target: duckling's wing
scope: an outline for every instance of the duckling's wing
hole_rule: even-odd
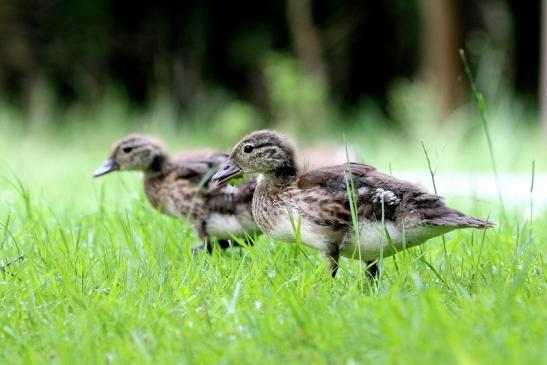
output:
[[[359,219],[363,218],[381,220],[382,216],[386,220],[396,220],[396,207],[402,202],[392,191],[387,191],[383,202],[379,197],[376,185],[379,176],[384,174],[378,172],[373,166],[355,163],[324,167],[308,171],[298,178],[296,185],[301,193],[302,201],[300,205],[305,206],[306,215],[310,216],[319,224],[324,223],[335,228],[346,226],[351,227],[352,225],[349,190],[357,202],[357,211]],[[318,205],[320,209],[315,209]]]
[[[300,176],[297,182],[297,186],[301,189],[307,189],[318,186],[325,189],[335,192],[344,191],[346,190],[346,180],[350,177],[349,173],[351,170],[351,174],[355,183],[359,183],[364,178],[375,172],[376,170],[373,166],[356,163],[347,163],[340,165],[328,166],[310,170]]]
[[[327,194],[347,209],[342,215],[349,215],[349,204],[348,191],[354,191],[357,203],[359,217],[378,220],[382,219],[396,221],[411,215],[419,219],[419,224],[462,228],[466,227],[481,228],[491,227],[492,223],[468,216],[454,209],[447,207],[440,196],[428,193],[411,183],[383,173],[371,166],[357,163],[349,163],[341,165],[331,166],[312,170],[302,175],[296,185],[301,189],[321,189],[323,194]],[[351,178],[350,190],[347,186]]]
[[[212,176],[221,164],[225,162],[228,156],[222,153],[214,153],[202,156],[202,158],[198,159],[180,159],[177,163],[174,169],[177,178],[187,179],[198,182],[202,186],[206,186],[209,182]]]
[[[495,224],[489,221],[465,215],[465,214],[457,210],[448,207],[444,207],[445,209],[439,212],[433,217],[429,217],[422,223],[426,225],[441,226],[459,228],[471,228],[484,229],[491,228],[495,226]]]
[[[431,194],[411,183],[377,171],[373,171],[365,177],[364,181],[371,189],[375,194],[372,199],[382,196],[389,209],[391,204],[396,209],[394,219],[411,215],[419,218],[421,225],[441,226],[459,228],[478,228],[480,229],[493,227],[495,225],[488,221],[466,215],[458,210],[448,207],[445,203],[442,197],[435,194]]]
[[[198,183],[201,179],[207,172],[210,168],[206,162],[200,161],[186,161],[183,163],[179,163],[173,171],[177,179],[184,179],[193,181]]]
[[[207,194],[207,199],[209,210],[219,212],[225,214],[237,214],[241,212],[241,210],[248,212],[250,215],[253,195],[257,182],[257,177],[254,175],[250,175],[245,182],[240,183],[235,186],[232,186],[228,184],[221,186],[215,186],[210,189]]]

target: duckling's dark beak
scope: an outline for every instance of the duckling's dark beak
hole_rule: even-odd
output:
[[[117,163],[110,159],[108,159],[98,168],[94,171],[93,176],[94,177],[99,177],[116,170],[119,170],[119,166]]]
[[[243,174],[243,172],[241,168],[231,160],[229,160],[213,175],[212,179],[217,185],[221,185],[233,178],[239,176]]]

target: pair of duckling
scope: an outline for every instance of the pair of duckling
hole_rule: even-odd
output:
[[[408,182],[383,173],[368,165],[350,162],[344,164],[318,168],[300,174],[291,144],[281,135],[274,131],[262,130],[247,135],[233,149],[229,156],[217,153],[207,153],[200,157],[172,158],[152,139],[142,136],[130,136],[116,144],[110,157],[93,175],[100,176],[115,170],[143,170],[146,195],[153,206],[165,213],[187,219],[193,224],[202,242],[199,248],[211,249],[210,236],[217,236],[223,243],[235,236],[244,236],[259,230],[277,240],[302,243],[318,250],[324,258],[333,277],[337,274],[340,256],[362,260],[367,265],[370,275],[376,276],[376,259],[390,256],[455,229],[470,228],[484,229],[494,227],[491,222],[466,215],[445,205],[441,197],[428,193]],[[248,181],[233,187],[225,184],[230,180],[244,174],[250,177]]]

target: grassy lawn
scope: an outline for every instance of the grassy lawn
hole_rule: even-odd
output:
[[[329,279],[316,251],[259,237],[254,246],[192,257],[189,249],[196,242],[189,226],[156,213],[145,201],[138,173],[116,174],[94,181],[90,174],[105,158],[110,144],[127,131],[122,128],[67,127],[64,134],[47,133],[27,135],[4,126],[0,141],[0,296],[0,363],[116,363],[145,363],[354,364],[361,363],[510,364],[547,364],[547,304],[545,262],[547,243],[547,214],[537,209],[532,218],[521,210],[507,206],[507,221],[503,221],[498,204],[474,199],[447,200],[454,207],[501,223],[486,233],[469,230],[447,234],[445,252],[441,237],[384,261],[384,273],[376,283],[364,279],[360,263],[343,260],[337,279]],[[366,149],[367,161],[386,170],[388,161],[395,172],[407,163],[428,170],[419,141],[407,152]],[[208,144],[206,137],[196,139],[186,132],[162,130],[159,135],[167,138],[169,146]],[[483,146],[463,152],[464,156],[484,154],[477,167],[488,167],[487,149]],[[446,160],[467,163],[448,151]],[[223,141],[223,148],[236,141]],[[350,143],[359,139],[350,133]],[[397,158],[406,154],[409,160]]]

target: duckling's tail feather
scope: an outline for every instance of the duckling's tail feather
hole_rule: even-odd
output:
[[[467,228],[486,229],[491,228],[495,226],[495,224],[489,221],[469,216],[466,215],[456,210],[451,210],[451,212],[447,214],[430,219],[426,219],[424,223],[427,225],[440,226],[459,228]]]

